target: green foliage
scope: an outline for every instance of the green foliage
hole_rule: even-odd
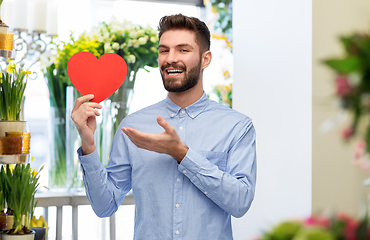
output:
[[[27,77],[29,74],[29,70],[25,71],[21,68],[18,68],[14,63],[9,63],[6,72],[1,72],[0,77],[0,107],[1,105],[0,114],[0,120],[6,120],[15,121],[20,120],[20,115],[22,102],[27,82]]]
[[[30,230],[30,221],[33,215],[37,202],[35,202],[35,193],[39,186],[38,179],[39,181],[39,175],[36,171],[31,169],[29,164],[15,164],[15,166],[7,164],[9,165],[2,165],[0,172],[0,181],[1,179],[0,187],[3,193],[3,197],[7,203],[7,207],[13,210],[14,222],[13,227],[11,232],[14,234],[18,234],[25,233],[24,231]],[[24,229],[22,225],[22,220],[23,216],[25,218],[25,222]]]
[[[332,240],[339,239],[334,237],[333,233],[326,229],[319,227],[311,227],[313,228],[309,228],[303,229],[297,233],[297,235],[292,239],[295,240]]]
[[[272,229],[272,231],[268,232],[263,236],[262,240],[289,240],[293,239],[293,238],[302,227],[301,223],[297,221],[287,221],[279,224]]]
[[[221,29],[222,33],[226,35],[231,35],[232,33],[232,0],[210,0],[213,10],[218,13],[217,24],[215,24],[215,28],[217,29]]]
[[[341,213],[329,218],[313,216],[303,220],[295,220],[282,222],[273,227],[270,231],[266,231],[260,239],[263,240],[365,240],[370,239],[370,235],[369,220],[367,214],[365,217],[358,219],[353,218],[345,214]]]
[[[331,69],[335,75],[335,84],[336,94],[340,101],[341,107],[347,111],[352,117],[352,122],[347,131],[347,134],[344,134],[345,140],[354,137],[359,132],[366,142],[365,152],[370,152],[370,147],[368,143],[370,143],[370,126],[367,119],[370,115],[370,35],[367,33],[355,33],[349,35],[343,36],[339,39],[344,51],[343,56],[324,59],[322,63]],[[356,154],[359,156],[363,154]],[[366,124],[361,124],[363,122]]]

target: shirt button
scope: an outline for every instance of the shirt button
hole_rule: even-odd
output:
[[[183,127],[181,126],[178,128],[181,130],[183,130]]]
[[[178,234],[180,233],[177,229],[176,234],[176,235],[180,235]]]
[[[191,115],[192,118],[194,118],[194,115]]]
[[[183,113],[181,114],[185,114],[185,110],[180,111]]]
[[[205,192],[203,193],[207,195],[208,194],[206,190]]]
[[[174,115],[176,114],[171,114],[172,117],[176,116]]]
[[[186,170],[183,170],[184,175],[186,172]]]
[[[177,178],[177,182],[180,182],[180,178]]]
[[[176,208],[180,207],[179,206],[179,204],[176,204]]]

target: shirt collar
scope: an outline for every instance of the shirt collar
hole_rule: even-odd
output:
[[[209,101],[210,101],[205,93],[203,93],[202,97],[197,101],[191,105],[185,108],[185,110],[187,114],[189,117],[194,119],[195,118],[204,110],[209,103]],[[172,102],[172,101],[167,95],[166,102],[167,111],[170,117],[172,118],[178,115],[182,109],[181,108],[181,107]]]

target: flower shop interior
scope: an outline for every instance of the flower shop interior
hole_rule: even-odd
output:
[[[179,13],[197,17],[206,22],[212,32],[211,49],[213,54],[212,63],[204,72],[204,89],[208,97],[251,117],[257,133],[257,181],[255,198],[247,214],[240,218],[232,218],[234,240],[281,240],[300,239],[315,240],[340,239],[353,240],[370,239],[368,214],[370,201],[370,149],[369,140],[370,84],[370,2],[359,0],[288,0],[284,1],[264,0],[259,1],[243,0],[0,0],[1,20],[9,26],[6,35],[12,37],[12,50],[0,43],[2,78],[0,92],[4,92],[6,73],[20,67],[20,76],[28,78],[18,120],[26,121],[26,131],[31,133],[27,159],[32,169],[43,169],[32,176],[38,176],[39,187],[34,197],[37,202],[31,223],[46,228],[46,240],[104,239],[119,240],[133,239],[135,206],[132,195],[126,196],[117,212],[111,218],[98,218],[93,212],[86,198],[76,151],[79,146],[78,132],[68,116],[79,93],[73,87],[65,73],[68,60],[75,53],[88,50],[97,57],[109,52],[121,54],[127,63],[132,85],[122,88],[124,98],[109,98],[104,104],[109,119],[118,119],[163,99],[166,95],[157,67],[157,25],[161,16]],[[116,120],[98,119],[100,135],[106,138],[98,144],[103,164],[107,164],[112,134]],[[146,59],[140,67],[134,63],[140,57]],[[126,37],[115,41],[117,34]],[[0,94],[3,109],[4,100]]]

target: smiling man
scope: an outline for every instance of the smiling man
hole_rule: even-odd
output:
[[[205,23],[197,19],[179,14],[163,17],[159,24],[159,52],[158,61],[164,86],[168,93],[168,97],[162,101],[130,115],[122,121],[113,141],[109,163],[106,169],[101,165],[94,141],[94,133],[96,126],[95,116],[99,115],[98,110],[103,107],[96,103],[85,102],[92,99],[92,95],[83,96],[77,100],[71,116],[81,136],[82,146],[78,151],[82,169],[87,196],[96,214],[101,217],[108,217],[117,210],[126,194],[132,189],[135,201],[135,222],[134,239],[150,240],[154,239],[213,240],[232,239],[231,216],[242,217],[249,209],[254,196],[256,177],[256,154],[255,131],[250,118],[207,98],[203,90],[203,71],[210,64],[212,56],[210,50],[210,33]]]

